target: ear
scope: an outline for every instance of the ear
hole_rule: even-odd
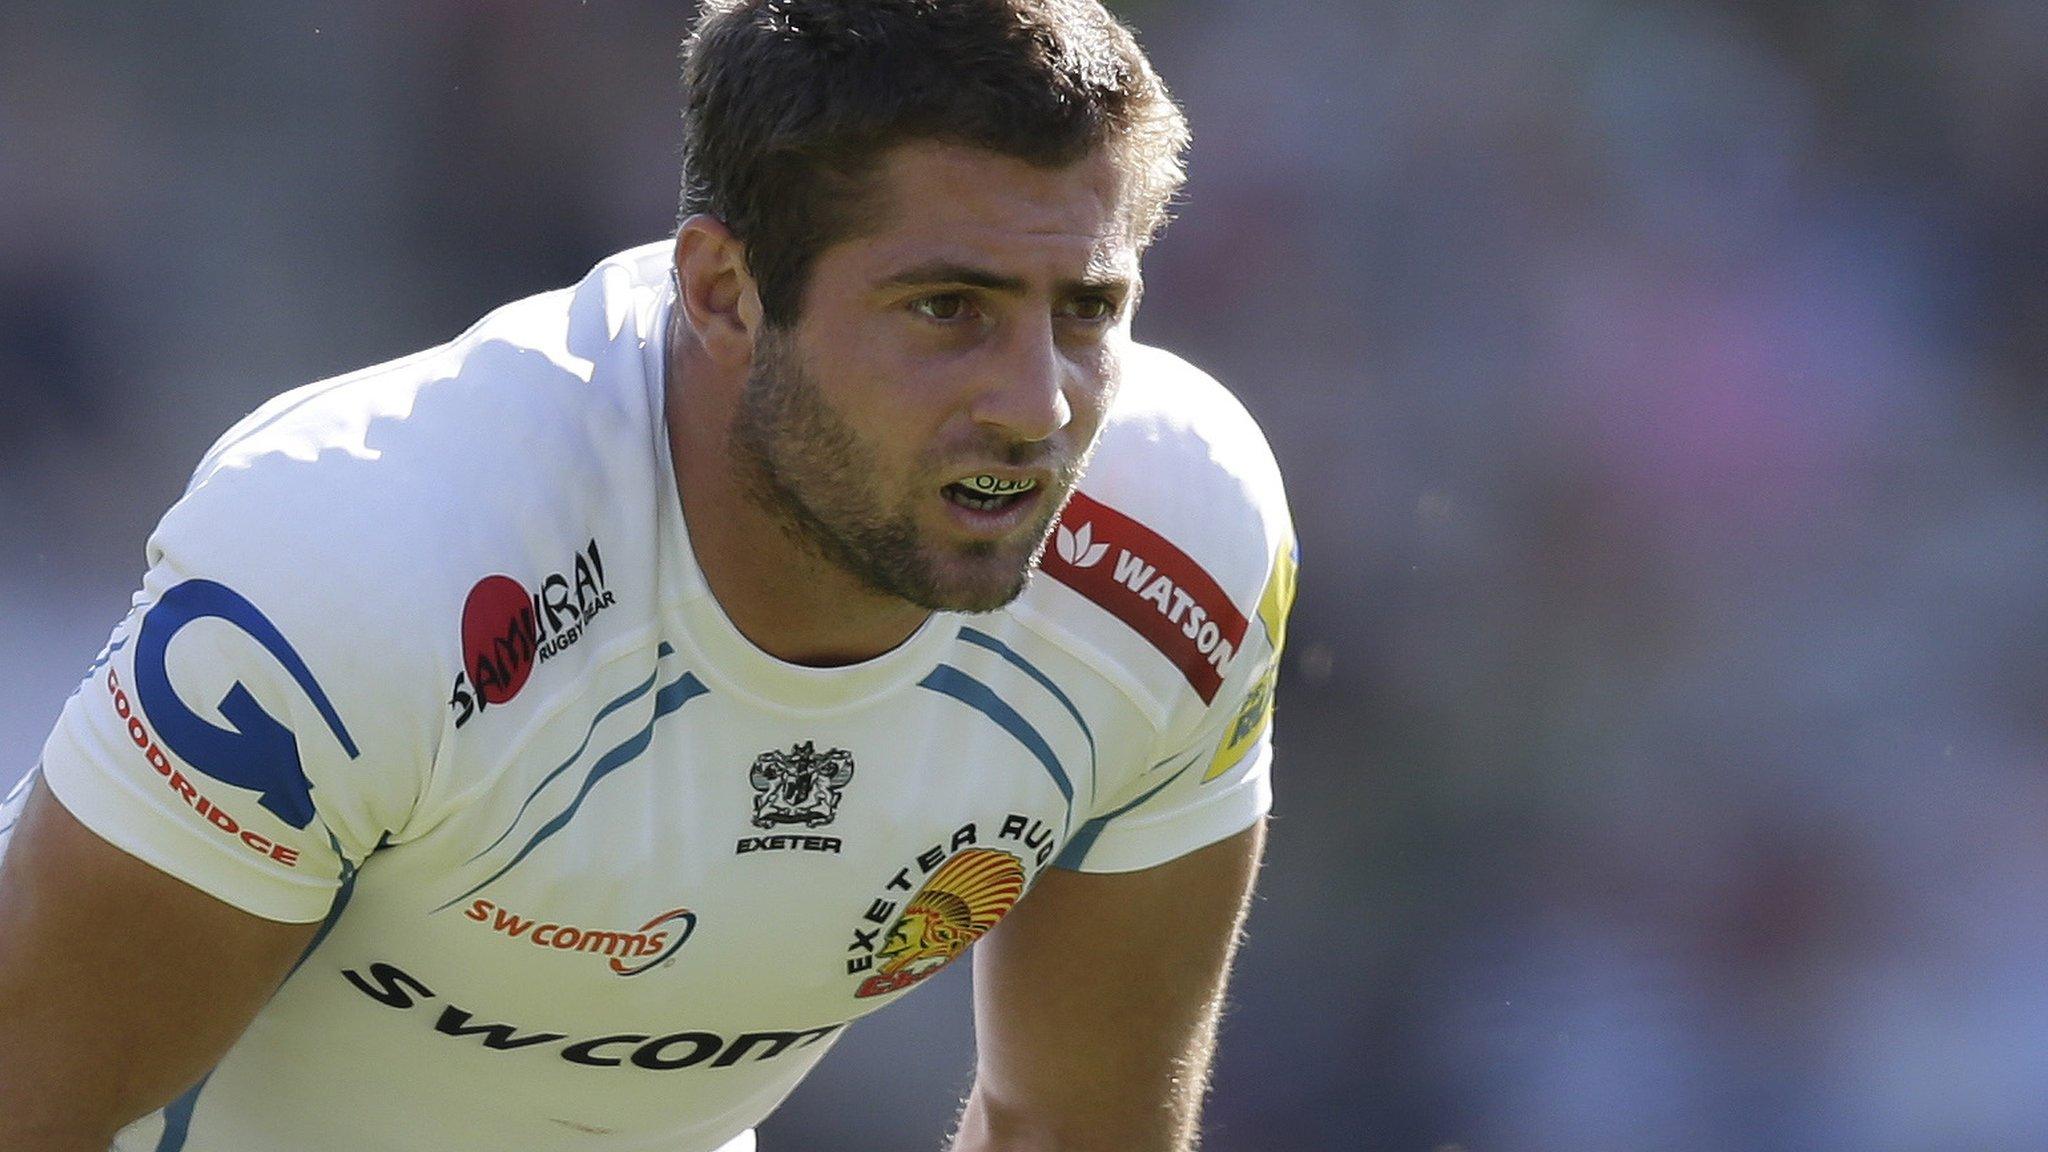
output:
[[[686,219],[678,232],[674,255],[680,307],[699,344],[715,362],[731,366],[743,365],[751,361],[755,338],[764,324],[758,289],[746,263],[744,244],[718,218],[700,213]]]

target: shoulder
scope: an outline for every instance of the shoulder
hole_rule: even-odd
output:
[[[1292,552],[1293,534],[1279,468],[1261,430],[1242,404],[1213,377],[1166,350],[1138,345],[1126,362],[1124,382],[1083,481],[1065,510],[1041,561],[1041,576],[1018,606],[1027,623],[1052,631],[1121,681],[1159,727],[1210,705],[1232,676],[1279,558]]]
[[[151,549],[202,544],[214,560],[256,573],[288,564],[296,579],[315,579],[319,568],[392,576],[430,566],[487,563],[504,540],[524,536],[534,521],[570,522],[601,517],[614,506],[621,481],[648,471],[660,428],[659,323],[667,300],[662,245],[652,245],[607,259],[577,285],[503,305],[446,345],[279,394],[231,428],[202,458],[182,499],[166,514]]]
[[[662,321],[668,298],[664,243],[627,250],[599,264],[576,285],[503,304],[451,341],[408,356],[295,388],[271,399],[231,428],[207,452],[193,475],[193,489],[237,472],[269,468],[291,476],[345,485],[354,480],[428,485],[442,475],[483,484],[467,493],[473,501],[540,471],[556,441],[583,442],[609,434],[645,434],[657,414]]]
[[[1134,344],[1120,391],[1082,486],[1083,493],[1146,521],[1206,564],[1227,588],[1248,582],[1255,596],[1273,545],[1291,531],[1280,470],[1262,430],[1238,398],[1217,379],[1168,350]]]
[[[530,587],[601,546],[608,561],[631,549],[661,496],[654,477],[660,427],[659,324],[666,307],[665,245],[650,245],[606,260],[576,286],[507,304],[446,345],[280,394],[236,425],[202,458],[183,497],[166,513],[149,543],[150,595],[184,579],[203,579],[230,588],[296,635],[338,634],[335,659],[371,683],[402,680],[406,664],[423,675],[453,660],[465,598],[479,580],[497,572]]]

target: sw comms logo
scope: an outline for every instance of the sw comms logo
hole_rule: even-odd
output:
[[[678,908],[656,915],[634,931],[620,931],[592,929],[523,917],[486,899],[476,899],[464,912],[465,917],[507,938],[557,953],[606,957],[610,972],[621,977],[637,976],[667,962],[688,942],[697,924],[697,915],[687,908]]]
[[[497,573],[485,577],[472,587],[465,600],[460,628],[464,669],[456,674],[449,700],[458,729],[489,707],[509,703],[525,685],[536,667],[571,647],[585,635],[594,617],[616,604],[614,594],[607,588],[602,556],[593,537],[562,571],[548,574],[531,594],[515,578]]]
[[[441,997],[415,974],[380,960],[361,969],[342,969],[341,976],[367,999],[388,1009],[405,1012],[425,1007],[431,1016],[430,1031],[456,1041],[473,1043],[490,1052],[552,1052],[559,1060],[584,1067],[665,1072],[697,1068],[726,1069],[747,1062],[766,1062],[809,1047],[843,1027],[843,1020],[807,1029],[751,1031],[730,1036],[703,1030],[620,1032],[576,1039],[569,1034],[491,1018],[444,1001],[437,1013],[428,1005]]]

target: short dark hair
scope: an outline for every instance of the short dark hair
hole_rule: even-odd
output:
[[[1164,224],[1168,204],[1182,183],[1187,123],[1128,30],[1094,0],[706,0],[683,54],[685,139],[681,215],[716,215],[743,242],[769,325],[794,324],[811,267],[822,250],[854,234],[864,213],[872,176],[885,152],[910,141],[958,142],[1047,167],[1065,167],[1108,145],[1124,173],[1141,245]]]

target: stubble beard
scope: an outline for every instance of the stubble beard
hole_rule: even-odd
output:
[[[1011,567],[1000,565],[1000,555],[1015,548],[1014,542],[966,541],[947,548],[961,563],[951,575],[942,570],[943,552],[923,539],[911,507],[890,508],[875,479],[881,475],[874,452],[828,402],[803,367],[792,337],[771,331],[762,336],[731,434],[732,456],[746,492],[798,546],[849,575],[870,590],[933,611],[989,612],[1009,604],[1023,592],[1046,544],[1053,521],[1079,476],[1080,461],[1062,470],[1055,480],[1059,500],[1050,502],[1031,536],[1033,546]],[[1037,454],[1032,446],[1020,444],[996,452],[1011,464]]]

